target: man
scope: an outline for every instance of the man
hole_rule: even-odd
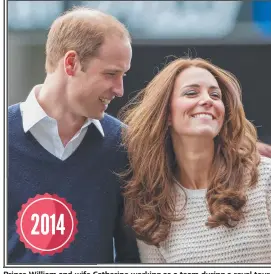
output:
[[[113,98],[123,96],[123,77],[130,68],[132,53],[130,36],[126,28],[113,17],[98,11],[85,8],[75,8],[55,20],[51,26],[46,44],[46,78],[43,84],[34,87],[25,102],[11,106],[8,111],[9,143],[8,182],[8,263],[46,264],[57,263],[113,263],[115,254],[115,262],[126,263],[138,262],[138,253],[134,235],[123,223],[123,200],[121,194],[121,184],[116,173],[120,173],[127,164],[126,154],[119,148],[122,124],[116,119],[104,113]],[[72,243],[60,253],[45,255],[35,253],[22,242],[17,232],[16,220],[22,205],[27,203],[28,199],[44,193],[54,194],[66,199],[76,213],[78,231]],[[115,248],[113,252],[113,238]]]

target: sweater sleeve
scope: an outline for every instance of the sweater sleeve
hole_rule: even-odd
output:
[[[268,198],[267,204],[268,202],[267,207],[268,215],[270,223],[271,225],[271,191],[269,188],[269,191],[267,195],[267,200]],[[270,183],[271,185],[271,181],[270,179]]]
[[[270,167],[269,174],[267,181],[268,186],[267,191],[267,210],[270,223],[271,225],[271,169]]]
[[[115,263],[140,263],[139,255],[138,250],[135,233],[134,232],[131,227],[124,223],[123,209],[124,205],[123,197],[121,195],[120,200],[119,211],[116,220],[114,235]]]
[[[115,256],[115,263],[140,263],[137,244],[135,235],[133,231],[129,226],[124,223],[123,219],[122,217],[119,221],[115,230],[114,236]]]
[[[153,245],[149,245],[140,240],[137,241],[140,257],[142,263],[158,263],[163,264],[161,263],[166,263],[166,261],[161,253],[157,247]]]
[[[268,218],[271,225],[271,158],[269,158],[261,156],[261,162],[259,166],[259,181],[258,183],[262,184],[264,188],[266,191],[266,202]]]

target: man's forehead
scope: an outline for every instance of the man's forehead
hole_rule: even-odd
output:
[[[130,69],[130,64],[126,64],[128,65],[121,65],[123,66],[117,65],[106,65],[105,68],[106,69],[118,72],[127,71]]]
[[[97,60],[103,68],[118,71],[126,71],[130,69],[130,65],[132,56],[132,49],[130,43],[124,40],[118,40],[119,43],[106,44],[102,45],[98,51],[96,56],[94,57],[98,59],[99,60]]]
[[[98,54],[101,59],[107,58],[106,59],[124,58],[131,57],[132,53],[132,48],[130,43],[129,40],[125,39],[117,38],[115,38],[110,41],[106,40],[105,41],[100,47],[98,51]]]
[[[111,58],[104,58],[104,56],[100,55],[97,57],[99,63],[102,68],[103,69],[115,71],[127,71],[130,69],[131,63],[131,58],[126,57],[122,56],[112,55]]]

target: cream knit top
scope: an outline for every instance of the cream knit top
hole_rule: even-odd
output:
[[[237,226],[233,228],[220,227],[214,228],[208,228],[205,224],[209,215],[206,204],[206,190],[198,190],[184,189],[187,196],[187,204],[182,211],[184,196],[184,192],[178,186],[176,210],[182,213],[184,217],[181,221],[173,222],[168,239],[161,243],[160,249],[137,240],[142,263],[271,263],[271,159],[262,157],[259,167],[259,179],[256,187],[249,189],[247,193],[248,199],[245,209],[245,219],[239,222]]]

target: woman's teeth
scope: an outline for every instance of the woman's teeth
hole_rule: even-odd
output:
[[[198,114],[191,116],[194,118],[206,118],[212,120],[213,120],[213,119],[212,115],[208,114]]]

